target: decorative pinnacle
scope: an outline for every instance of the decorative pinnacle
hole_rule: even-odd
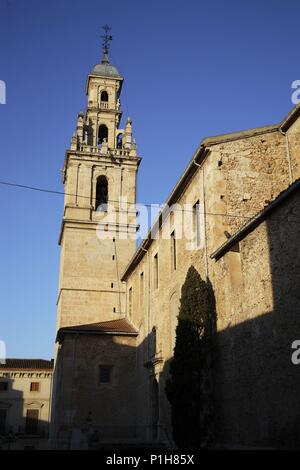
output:
[[[107,24],[102,27],[102,28],[105,32],[105,34],[100,37],[103,39],[102,45],[103,49],[103,54],[102,63],[109,63],[109,58],[108,54],[109,54],[110,43],[112,40],[112,35],[109,34],[109,31],[111,31],[111,27]]]

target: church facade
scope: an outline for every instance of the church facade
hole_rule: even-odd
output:
[[[64,212],[60,237],[61,255],[57,321],[57,344],[54,378],[51,442],[55,448],[85,448],[113,443],[123,444],[160,443],[167,446],[173,446],[169,404],[165,394],[165,385],[173,352],[182,285],[189,267],[193,265],[204,279],[212,284],[216,306],[216,333],[214,343],[214,361],[215,443],[226,446],[277,446],[298,445],[300,413],[296,390],[299,385],[299,372],[291,360],[291,345],[299,333],[299,316],[297,310],[300,289],[293,289],[300,274],[297,240],[299,224],[290,222],[299,220],[298,212],[300,165],[300,106],[296,107],[280,124],[205,139],[199,146],[166,202],[166,207],[136,251],[135,235],[139,227],[135,205],[137,172],[141,159],[138,155],[129,117],[123,130],[119,128],[122,115],[120,101],[123,79],[117,69],[109,63],[108,50],[105,46],[102,62],[94,67],[87,80],[87,111],[78,115],[76,131],[66,154],[63,175],[65,190]],[[284,283],[281,267],[285,265]]]

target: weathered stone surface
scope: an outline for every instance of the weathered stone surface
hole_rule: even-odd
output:
[[[127,293],[132,288],[132,309],[128,314],[135,325],[140,329],[139,344],[151,343],[151,333],[154,326],[156,334],[156,350],[154,356],[147,354],[152,366],[149,370],[147,382],[139,390],[138,398],[141,409],[145,394],[151,385],[154,375],[160,384],[159,409],[160,438],[167,440],[171,434],[169,406],[163,391],[174,344],[176,322],[181,288],[189,266],[194,265],[203,278],[208,278],[214,287],[217,310],[217,338],[218,344],[216,362],[216,398],[218,414],[216,432],[218,440],[228,444],[280,445],[280,440],[287,446],[289,439],[287,429],[297,425],[291,409],[296,407],[296,394],[289,387],[289,395],[284,389],[285,383],[298,385],[297,374],[290,361],[290,346],[297,324],[295,315],[296,303],[291,298],[292,312],[276,331],[281,345],[273,349],[270,341],[275,327],[271,319],[278,314],[283,318],[287,307],[274,301],[274,288],[285,300],[290,298],[290,289],[293,284],[293,277],[299,270],[298,264],[294,263],[291,247],[297,248],[296,237],[292,235],[288,217],[282,216],[281,231],[272,231],[272,237],[276,247],[269,246],[269,224],[262,225],[240,245],[241,252],[229,252],[217,262],[210,259],[210,254],[226,241],[225,231],[232,235],[292,182],[290,166],[294,169],[293,176],[295,180],[298,165],[300,136],[298,119],[290,129],[290,147],[287,153],[286,138],[277,128],[248,135],[243,135],[224,141],[215,140],[209,147],[210,153],[179,196],[176,202],[181,206],[188,203],[192,206],[199,200],[206,213],[201,218],[201,247],[188,249],[186,236],[177,241],[177,270],[172,269],[171,241],[160,238],[153,241],[137,266],[126,270]],[[286,281],[282,268],[282,245],[286,242],[286,268],[290,274]],[[157,253],[159,262],[159,274],[158,289],[154,284],[154,257]],[[280,425],[280,416],[284,414],[284,403],[280,401],[281,392],[292,403]],[[142,303],[140,299],[140,275],[143,271],[144,293]],[[258,337],[261,345],[266,341],[268,345],[255,352]],[[266,377],[257,385],[258,369]],[[148,414],[145,410],[145,421],[151,422],[151,405]],[[170,234],[177,226],[173,218],[169,228]],[[264,372],[261,366],[264,362],[273,370]],[[269,399],[271,404],[263,408],[263,401]],[[270,357],[270,363],[261,356],[265,353]],[[278,413],[272,413],[272,409],[277,406]],[[273,373],[273,377],[267,387],[267,382]],[[276,393],[271,393],[277,383]],[[249,334],[247,324],[252,325]]]
[[[136,413],[135,409],[136,371],[136,357],[135,338],[127,337],[102,336],[68,335],[64,340],[57,357],[56,382],[56,389],[61,392],[57,395],[56,406],[56,414],[55,445],[60,448],[67,448],[72,440],[72,435],[76,429],[81,438],[77,448],[83,448],[87,443],[87,433],[91,431],[97,434],[97,443],[100,445],[112,439],[121,440],[136,439]],[[99,366],[111,366],[111,378],[109,383],[100,383]]]
[[[126,306],[125,286],[120,282],[120,274],[128,263],[135,250],[135,240],[124,235],[127,231],[131,234],[136,232],[136,216],[134,208],[128,207],[129,218],[124,223],[119,205],[120,198],[131,205],[135,204],[136,190],[136,175],[140,159],[136,154],[136,147],[133,141],[131,120],[128,120],[124,131],[118,127],[121,115],[119,97],[122,79],[97,76],[89,76],[87,86],[88,104],[85,115],[79,113],[76,133],[66,154],[63,176],[65,187],[64,215],[60,237],[61,251],[60,274],[57,313],[57,329],[119,319],[125,316]],[[135,337],[126,337],[116,332],[105,336],[88,334],[81,330],[78,338],[76,334],[61,338],[62,345],[57,346],[55,368],[51,440],[53,447],[77,448],[87,446],[87,419],[91,417],[93,429],[99,431],[100,441],[109,437],[136,440],[136,414],[135,401],[136,379],[136,360]],[[110,383],[99,383],[99,368],[101,364],[113,367]],[[101,189],[99,197],[105,199],[104,207],[97,211],[97,183],[99,176],[107,182],[107,189]],[[101,102],[101,92],[107,91],[108,101]],[[107,126],[106,138],[99,133],[101,126]],[[113,213],[117,214],[116,219],[108,218]]]
[[[98,222],[106,230],[103,214],[95,211],[96,181],[102,175],[108,179],[108,198],[114,206],[120,195],[126,196],[128,202],[135,202],[137,168],[139,163],[129,120],[124,132],[118,128],[120,113],[118,92],[123,79],[90,77],[87,84],[88,106],[85,118],[78,116],[77,130],[66,156],[64,172],[65,192],[65,207],[61,238],[61,262],[57,328],[109,320],[124,314],[139,331],[137,338],[101,337],[70,336],[63,341],[56,364],[56,412],[55,433],[61,444],[70,442],[72,430],[82,428],[90,411],[94,418],[94,423],[108,438],[110,426],[126,428],[127,438],[157,440],[171,442],[170,412],[164,389],[175,340],[175,330],[182,286],[189,267],[193,265],[214,289],[217,313],[216,324],[215,375],[216,433],[218,442],[227,445],[258,445],[277,446],[297,443],[299,415],[299,407],[294,389],[298,389],[298,374],[290,362],[290,344],[297,329],[298,283],[299,273],[297,245],[298,225],[291,228],[294,218],[299,221],[298,205],[293,201],[286,202],[278,212],[283,214],[279,224],[273,215],[216,262],[209,256],[300,175],[299,151],[300,133],[299,106],[283,125],[265,127],[233,134],[205,139],[169,198],[178,207],[163,223],[157,239],[151,240],[126,269],[135,247],[133,240],[98,240],[96,230]],[[96,385],[96,370],[102,360],[111,361],[116,371],[113,387],[99,390]],[[200,243],[185,229],[194,225],[193,206],[200,204]],[[108,136],[101,149],[97,149],[98,128],[102,124],[107,124]],[[189,205],[190,218],[182,224],[180,214],[185,203]],[[108,103],[98,102],[104,87],[108,92]],[[169,235],[175,231],[176,242],[176,270],[174,264],[174,242]],[[130,224],[131,232],[135,230],[135,214],[132,210]],[[119,233],[125,229],[119,224],[114,224]]]

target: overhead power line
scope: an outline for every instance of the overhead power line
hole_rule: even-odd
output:
[[[12,188],[16,188],[28,190],[45,193],[65,196],[69,196],[86,199],[91,199],[91,197],[72,193],[66,193],[63,191],[54,190],[33,186],[5,181],[0,181],[0,185],[7,186]],[[146,204],[123,201],[124,200],[114,200],[110,199],[106,201],[109,203],[117,203],[121,205],[126,204],[130,206],[142,205],[149,208],[153,208],[155,206],[163,212],[163,208],[164,204],[154,203],[156,204]],[[225,213],[219,213],[209,212],[205,211],[205,215],[223,217],[237,218],[244,219],[252,219],[256,214],[246,216],[246,215],[233,214]],[[194,212],[194,210],[185,209],[185,208],[180,209],[172,208],[171,212]],[[285,218],[278,219],[275,220],[285,220]],[[291,222],[298,223],[295,221],[288,221]],[[263,209],[259,208],[258,211]],[[200,215],[202,213],[199,211]]]

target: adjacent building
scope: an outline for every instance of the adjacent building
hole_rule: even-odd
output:
[[[10,448],[15,449],[24,449],[28,448],[35,449],[48,448],[48,443],[51,396],[52,383],[53,361],[38,359],[7,359],[5,364],[0,364],[0,444],[2,449]]]
[[[262,210],[252,219],[235,232],[232,237],[211,254],[211,258],[216,260],[219,278],[222,283],[217,290],[225,297],[223,303],[219,302],[219,314],[228,318],[228,325],[217,332],[217,358],[215,366],[215,416],[216,439],[220,443],[235,445],[257,445],[276,448],[300,448],[300,415],[298,391],[299,385],[299,366],[293,363],[292,356],[294,349],[293,342],[300,339],[300,320],[299,313],[300,291],[300,180],[298,179]],[[234,262],[235,270],[231,269]]]

